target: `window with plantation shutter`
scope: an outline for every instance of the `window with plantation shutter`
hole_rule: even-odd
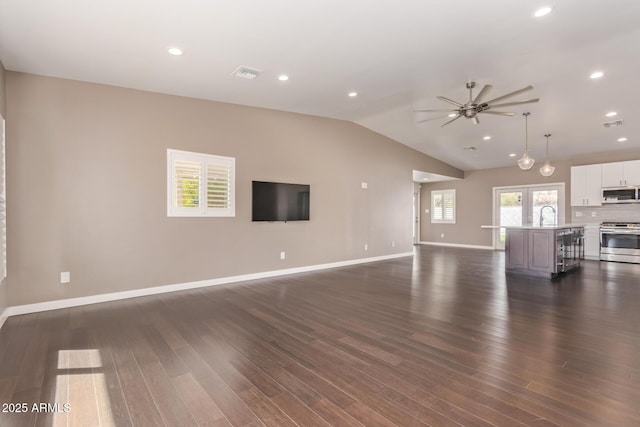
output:
[[[431,192],[431,223],[455,223],[456,211],[455,213],[456,208],[455,189],[449,190],[437,190]]]
[[[235,202],[234,198],[235,180],[235,158],[167,149],[168,199],[167,216],[195,216],[224,217],[235,216]]]

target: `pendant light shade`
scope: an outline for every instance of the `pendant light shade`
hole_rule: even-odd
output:
[[[528,116],[531,114],[528,112],[522,113],[525,117],[525,151],[522,158],[518,160],[518,165],[521,170],[530,170],[534,166],[535,162],[533,158],[529,156],[528,151]]]
[[[544,165],[540,169],[540,174],[543,176],[547,177],[553,175],[554,171],[555,171],[555,167],[551,165],[548,159],[549,142],[549,138],[552,134],[545,134],[546,140],[546,157],[545,155],[546,160]]]

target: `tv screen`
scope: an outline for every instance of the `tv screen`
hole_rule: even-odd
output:
[[[254,181],[252,183],[252,221],[296,221],[309,220],[310,192],[310,185]]]

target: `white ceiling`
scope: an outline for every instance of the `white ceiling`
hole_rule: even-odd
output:
[[[514,165],[510,152],[521,154],[524,148],[524,120],[520,113],[529,110],[529,142],[531,155],[542,163],[544,155],[544,133],[550,132],[550,157],[554,160],[607,151],[640,148],[640,126],[634,117],[640,113],[637,82],[640,70],[640,0],[457,0],[376,0],[333,0],[311,1],[281,0],[134,0],[0,0],[0,57],[6,69],[166,93],[351,120],[464,170]],[[448,108],[436,95],[463,101],[468,97],[464,84],[469,80],[494,86],[490,99],[531,84],[535,89],[509,101],[539,97],[540,103],[511,108],[516,117],[481,116],[479,126],[461,118],[446,128],[439,127],[446,120],[416,123],[428,115],[412,113],[415,108]],[[264,70],[263,75],[252,81],[229,75],[241,64]],[[605,113],[614,109],[625,122],[621,128],[604,129]],[[544,5],[553,5],[553,11],[544,18],[532,18],[533,11]],[[171,57],[165,49],[177,45],[186,52],[180,57]],[[596,69],[606,73],[602,79],[592,81],[588,75]],[[282,73],[290,74],[290,80],[282,83],[275,78]],[[360,95],[352,99],[346,94],[353,89]],[[615,142],[621,135],[629,138],[627,143]],[[474,145],[476,150],[462,149]]]

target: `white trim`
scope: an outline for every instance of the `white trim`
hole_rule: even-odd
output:
[[[235,217],[235,158],[210,154],[200,153],[171,149],[167,149],[167,217]],[[194,163],[199,165],[200,176],[198,185],[199,189],[199,204],[197,208],[187,208],[174,206],[175,198],[175,170],[174,166],[177,161],[182,161]],[[216,208],[208,206],[208,198],[207,194],[208,184],[208,169],[209,165],[221,166],[227,168],[230,175],[228,183],[229,205],[225,208]]]
[[[456,212],[457,208],[456,193],[456,189],[447,189],[443,190],[431,190],[430,198],[431,220],[431,224],[456,224]],[[438,195],[442,196],[442,218],[437,220],[434,216],[436,211],[434,203],[434,196],[438,196]],[[445,218],[445,197],[448,195],[452,195],[453,201],[452,218]]]
[[[546,187],[551,186],[558,185],[562,185],[563,187],[566,183],[562,181],[560,182],[547,183],[533,184],[524,184],[518,185],[504,186],[500,186],[492,187],[495,189],[504,190],[502,189],[524,188]]]
[[[493,246],[481,245],[472,245],[466,244],[448,243],[438,242],[426,241],[422,241],[418,244],[425,245],[436,246],[451,247],[468,248],[473,249],[494,250]]]
[[[413,256],[413,252],[401,253],[381,256],[314,265],[248,274],[205,280],[138,289],[134,290],[51,301],[15,306],[6,308],[0,319],[0,326],[6,317],[72,307],[119,300],[138,297],[165,293],[246,281],[279,276],[334,268],[359,264],[386,260],[404,257]]]
[[[7,319],[10,315],[10,307],[7,307],[0,315],[0,329],[1,329]]]
[[[507,186],[501,186],[493,187],[492,194],[492,216],[495,229],[492,235],[492,244],[494,249],[497,249],[498,243],[498,232],[497,230],[501,228],[499,225],[498,211],[496,210],[497,204],[496,196],[498,191],[514,189],[523,189],[523,198],[529,198],[528,194],[530,189],[534,188],[559,186],[560,188],[558,196],[558,204],[561,208],[558,214],[558,224],[565,224],[566,213],[565,209],[566,183],[561,181],[561,182],[533,184],[527,184]]]

